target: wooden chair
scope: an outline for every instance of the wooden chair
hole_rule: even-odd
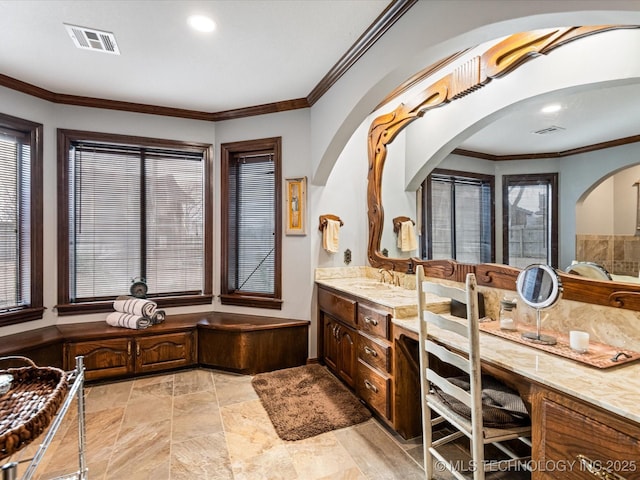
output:
[[[466,290],[425,281],[423,266],[418,266],[416,278],[420,321],[420,358],[424,453],[426,479],[434,479],[434,459],[440,462],[437,471],[442,471],[442,465],[460,480],[469,479],[460,472],[463,466],[473,471],[473,480],[484,480],[486,471],[501,471],[518,466],[525,468],[530,456],[530,419],[523,403],[518,394],[494,378],[481,374],[478,316],[478,295],[475,275],[471,273],[466,276]],[[466,304],[468,321],[461,319],[457,320],[449,314],[440,315],[425,310],[427,293],[456,300]],[[469,438],[471,463],[448,459],[441,450],[442,446],[464,436]],[[463,381],[456,375],[449,377],[440,369],[440,374],[429,367],[429,353],[437,357],[439,368],[462,373]],[[433,427],[446,421],[454,432],[437,440],[433,439]],[[500,459],[486,461],[484,447],[490,443],[506,454]],[[500,442],[521,439],[528,456],[519,456],[510,445],[506,445]],[[437,343],[428,338],[428,331],[435,326],[442,332],[447,342]],[[456,353],[468,348],[468,356]],[[468,392],[465,384],[467,380],[470,387]],[[451,348],[455,343],[457,352]]]

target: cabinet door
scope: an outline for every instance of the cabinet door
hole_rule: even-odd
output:
[[[133,373],[133,364],[131,346],[131,339],[127,338],[112,339],[78,342],[69,343],[65,344],[65,369],[69,370],[75,368],[75,356],[84,356],[85,376],[85,380],[94,380],[127,375]]]
[[[174,368],[191,365],[195,363],[194,347],[194,331],[158,335],[136,338],[136,354],[135,367],[136,373],[150,372]]]
[[[338,323],[333,320],[327,315],[323,315],[323,352],[322,350],[323,359],[328,368],[336,373],[338,370],[338,346],[337,331]]]
[[[345,326],[339,324],[337,331],[338,335],[338,374],[351,388],[355,387],[356,369],[357,368],[356,331]]]

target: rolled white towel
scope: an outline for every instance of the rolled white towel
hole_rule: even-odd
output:
[[[115,311],[144,317],[151,319],[156,311],[157,307],[156,303],[150,300],[136,298],[128,296],[118,296],[114,302],[113,307]]]
[[[109,325],[117,327],[123,327],[133,329],[145,329],[151,325],[151,320],[142,316],[136,315],[120,312],[112,312],[107,316],[106,321]]]

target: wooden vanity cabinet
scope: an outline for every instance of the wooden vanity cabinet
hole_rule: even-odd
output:
[[[85,380],[97,380],[165,370],[196,364],[195,335],[195,329],[181,332],[150,335],[125,336],[114,338],[67,342],[64,346],[64,363],[66,370],[75,363],[75,357],[80,355],[84,356],[85,374]]]
[[[534,396],[532,425],[534,442],[532,456],[536,461],[536,466],[543,466],[532,473],[532,480],[585,480],[597,478],[616,480],[640,480],[640,425],[569,397],[555,392],[539,388]]]
[[[318,336],[319,346],[318,350],[322,361],[334,374],[355,390],[356,395],[374,411],[378,417],[393,427],[393,418],[392,391],[393,387],[392,366],[393,349],[390,341],[391,331],[391,314],[384,307],[318,286],[319,324],[321,328]]]

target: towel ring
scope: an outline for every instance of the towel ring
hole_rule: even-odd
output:
[[[407,221],[411,221],[414,226],[416,222],[409,217],[403,216],[398,216],[393,219],[393,229],[396,234],[400,231],[401,225],[402,223]]]
[[[343,222],[338,216],[331,214],[327,214],[323,215],[320,215],[319,220],[319,231],[323,231],[326,227],[328,220],[334,220],[339,222],[341,227],[345,224]]]

